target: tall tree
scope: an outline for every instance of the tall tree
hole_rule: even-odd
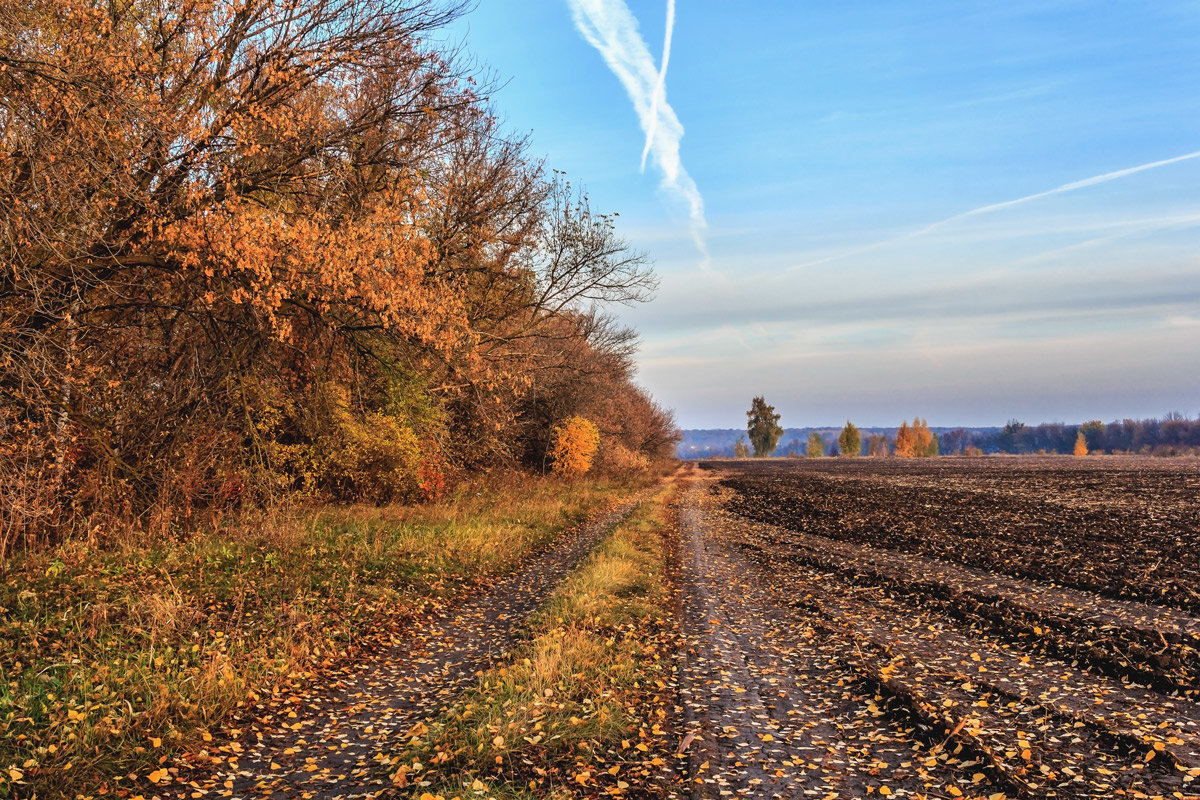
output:
[[[839,435],[838,442],[840,453],[845,456],[853,458],[859,456],[861,449],[861,435],[859,430],[851,421],[847,420],[846,424]]]
[[[747,428],[748,435],[756,457],[765,457],[772,454],[785,430],[778,424],[782,415],[775,413],[774,407],[767,404],[763,396],[753,398],[751,407],[747,414],[748,419]]]
[[[821,458],[824,454],[824,443],[822,437],[815,431],[811,432],[807,440],[806,451],[807,458]]]
[[[921,458],[937,456],[939,451],[939,443],[936,434],[930,429],[926,420],[915,416],[912,426],[912,431],[915,438],[914,455]]]
[[[894,452],[897,457],[902,458],[911,458],[916,457],[916,436],[912,428],[910,428],[907,421],[902,421],[901,426],[897,430],[895,437]]]
[[[435,0],[189,0],[185,2],[0,0],[0,555],[5,531],[48,529],[104,509],[134,509],[295,491],[383,501],[396,492],[365,474],[370,463],[419,476],[446,461],[461,464],[544,460],[554,422],[579,414],[596,422],[608,453],[655,454],[670,451],[674,421],[631,383],[634,337],[593,306],[644,301],[656,285],[646,259],[617,236],[611,216],[592,212],[585,196],[526,156],[524,139],[506,135],[477,84],[433,43],[433,31],[460,15],[467,3]]]

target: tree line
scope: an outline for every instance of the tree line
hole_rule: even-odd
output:
[[[465,10],[425,0],[184,0],[179,2],[0,0],[0,549],[110,520],[186,525],[200,511],[293,496],[376,502],[433,497],[463,473],[502,466],[553,467],[554,431],[580,431],[578,416],[597,427],[596,466],[613,471],[639,470],[671,454],[678,435],[672,416],[632,382],[636,332],[618,324],[605,307],[648,300],[657,284],[647,259],[616,234],[613,215],[593,211],[585,194],[528,154],[525,139],[505,132],[487,99],[488,87],[429,37]]]
[[[993,434],[960,436],[988,452],[1024,454],[1037,453],[1073,453],[1081,437],[1088,453],[1124,453],[1168,456],[1200,454],[1200,418],[1190,419],[1180,413],[1170,413],[1163,417],[1138,420],[1128,418],[1107,423],[1095,419],[1078,425],[1055,423],[1027,425],[1015,419]]]
[[[1200,418],[1193,421],[1178,413],[1167,414],[1163,419],[1125,420],[1109,423],[1093,420],[1081,424],[1045,423],[1030,426],[1012,419],[1004,427],[939,429],[940,433],[934,431],[922,417],[903,422],[893,432],[876,429],[865,434],[849,420],[840,431],[832,435],[813,430],[802,440],[794,437],[781,451],[779,443],[786,430],[780,426],[781,415],[761,397],[755,397],[747,414],[749,443],[742,437],[729,448],[709,445],[703,455],[740,457],[782,455],[794,457],[851,456],[918,458],[941,455],[1026,454],[1071,454],[1079,456],[1101,453],[1162,455],[1200,455]],[[681,457],[693,455],[682,451]]]

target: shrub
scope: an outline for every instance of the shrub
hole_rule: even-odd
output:
[[[552,443],[550,454],[554,472],[561,475],[572,477],[584,474],[590,469],[599,445],[599,432],[593,423],[581,416],[571,416],[556,427],[552,434]]]

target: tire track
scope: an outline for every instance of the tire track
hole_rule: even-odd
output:
[[[248,722],[240,746],[231,742],[234,753],[209,758],[212,771],[160,795],[184,798],[209,794],[220,797],[325,800],[388,796],[397,792],[387,775],[390,764],[385,753],[399,750],[406,733],[422,720],[439,714],[478,674],[507,653],[516,644],[522,625],[554,586],[571,571],[614,526],[625,520],[648,495],[645,491],[608,512],[563,533],[546,551],[530,556],[525,567],[500,579],[488,592],[447,609],[412,631],[409,641],[366,657],[356,672],[302,693],[282,720],[260,717]]]

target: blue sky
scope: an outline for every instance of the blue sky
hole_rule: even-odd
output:
[[[752,396],[763,393],[791,426],[839,424],[890,425],[919,414],[938,426],[1123,418],[1200,411],[1200,7],[1193,2],[782,2],[677,2],[667,68],[658,92],[669,3],[604,0],[484,0],[447,34],[503,83],[492,100],[512,131],[530,134],[531,152],[588,189],[594,209],[620,212],[619,231],[653,259],[663,284],[654,302],[621,313],[643,333],[638,380],[689,427],[740,427]]]

